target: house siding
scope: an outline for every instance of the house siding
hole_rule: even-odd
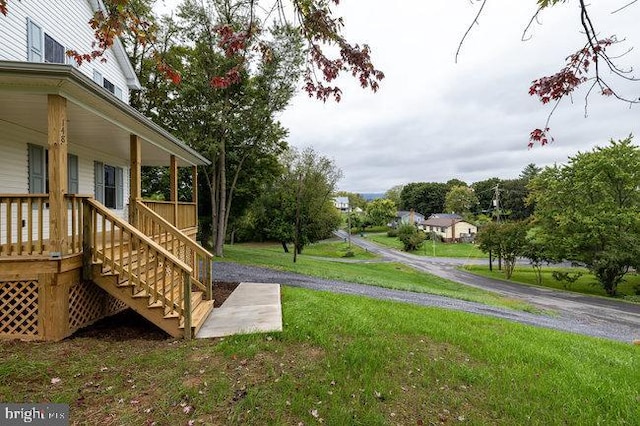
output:
[[[95,39],[94,34],[88,23],[93,15],[93,9],[87,0],[23,0],[19,2],[10,2],[7,16],[0,15],[0,44],[0,60],[13,61],[27,61],[27,20],[29,19],[41,27],[43,31],[64,46],[65,50],[74,49],[81,53],[88,53],[93,50],[91,44]],[[78,66],[77,69],[93,80],[94,69],[98,71],[111,82],[123,91],[122,100],[128,103],[129,93],[125,76],[112,51],[108,50],[104,56],[106,63],[98,60]],[[67,58],[67,63],[77,66],[72,58]]]
[[[2,154],[0,158],[0,194],[25,194],[29,192],[28,183],[29,179],[28,164],[28,144],[32,143],[47,147],[41,143],[42,135],[22,129],[7,123],[0,123],[0,144],[2,148]],[[129,180],[129,160],[101,154],[98,156],[90,150],[76,145],[70,144],[67,151],[78,156],[79,195],[94,195],[94,161],[100,161],[123,169],[123,191],[124,205],[122,209],[114,210],[116,214],[124,220],[128,220]],[[48,211],[44,211],[44,232],[48,237]],[[2,229],[0,233],[1,242],[6,242],[6,230]],[[0,217],[4,217],[6,210],[3,205],[0,209]],[[17,212],[14,208],[13,216],[13,224],[17,218]],[[23,208],[23,214],[26,218],[27,212]],[[22,234],[26,237],[26,230]]]

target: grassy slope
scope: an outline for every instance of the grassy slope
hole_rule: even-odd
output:
[[[640,347],[551,331],[463,313],[285,287],[283,291],[284,332],[189,342],[140,338],[126,330],[112,329],[106,337],[95,333],[57,343],[0,342],[0,400],[7,401],[61,402],[71,404],[71,422],[79,424],[134,424],[185,425],[190,419],[196,424],[315,424],[344,425],[423,424],[436,423],[572,425],[597,424],[634,424],[640,416]]]
[[[541,286],[572,291],[587,294],[603,296],[607,296],[606,293],[598,283],[594,276],[585,269],[581,268],[561,268],[545,267],[542,274],[543,278]],[[532,267],[524,265],[518,265],[514,271],[511,281],[533,285],[536,285],[536,276]],[[552,274],[553,270],[572,271],[570,272],[580,271],[584,273],[576,282],[565,288],[563,283],[558,281],[553,278]],[[622,296],[635,294],[635,287],[640,285],[640,275],[629,273],[625,278],[625,282],[619,285],[618,293]],[[470,272],[487,277],[499,279],[504,279],[504,273],[498,270],[494,264],[494,271],[489,271],[488,265],[468,265],[463,268]]]
[[[397,263],[346,263],[309,257],[306,250],[298,259],[296,264],[292,262],[292,253],[285,254],[279,246],[273,245],[236,244],[232,246],[225,246],[225,256],[224,261],[232,261],[240,263],[260,266],[328,279],[338,280],[395,289],[440,295],[465,300],[523,310],[533,310],[530,306],[524,303],[503,297],[493,293],[453,282],[430,274],[419,272],[407,266]],[[319,253],[325,249],[318,249]]]
[[[422,248],[411,253],[416,255],[442,257],[467,258],[488,258],[488,255],[479,250],[478,247],[470,243],[443,243],[426,240]],[[366,234],[366,238],[381,245],[399,250],[403,250],[403,243],[396,237],[388,237],[386,233],[378,233],[374,234]]]

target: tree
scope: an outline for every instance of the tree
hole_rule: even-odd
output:
[[[255,221],[255,240],[275,240],[281,243],[285,252],[288,252],[287,244],[294,243],[294,261],[305,245],[329,237],[333,231],[340,226],[341,218],[331,199],[338,181],[341,177],[341,171],[337,169],[332,161],[309,148],[299,153],[295,149],[291,149],[281,157],[283,174],[274,181],[265,183],[262,193],[252,205],[251,214]]]
[[[404,186],[400,195],[401,202],[400,207],[401,210],[408,210],[412,209],[427,216],[434,213],[443,213],[447,188],[446,184],[437,182],[420,182],[418,183],[410,183]]]
[[[385,199],[375,199],[368,203],[366,207],[366,212],[372,224],[376,226],[383,226],[388,224],[397,214],[397,207],[391,200]]]
[[[478,199],[473,189],[466,186],[453,186],[446,195],[445,202],[445,210],[448,212],[456,213],[461,215],[472,211],[478,206]]]
[[[400,226],[398,230],[398,239],[402,242],[404,247],[403,249],[408,252],[418,250],[422,245],[425,239],[425,234],[419,230],[412,224],[407,223]]]
[[[640,158],[640,148],[634,145],[630,137],[620,141],[611,141],[608,146],[595,148],[589,152],[580,153],[570,158],[567,165],[548,167],[531,183],[531,199],[536,202],[535,221],[544,234],[545,242],[555,253],[556,257],[583,263],[592,271],[608,295],[615,295],[618,285],[630,268],[640,266]]]
[[[482,181],[474,182],[471,186],[475,193],[478,198],[478,204],[479,212],[489,213],[493,210],[494,206],[493,202],[495,193],[495,188],[500,182],[500,178],[494,177]]]
[[[396,185],[389,189],[385,192],[384,198],[391,200],[396,206],[400,206],[401,204],[401,200],[400,195],[403,189],[404,185]]]
[[[286,148],[286,131],[277,120],[276,114],[284,109],[294,93],[294,86],[302,59],[299,36],[290,28],[271,28],[271,40],[262,44],[260,48],[269,49],[269,58],[253,54],[240,58],[238,49],[229,47],[229,31],[232,26],[243,26],[251,17],[248,5],[237,7],[229,0],[202,2],[186,0],[180,8],[180,35],[192,45],[183,47],[180,59],[181,73],[185,78],[176,90],[167,121],[173,131],[189,142],[213,163],[201,175],[207,184],[211,209],[211,224],[215,254],[221,257],[232,210],[239,219],[243,213],[242,209],[234,209],[234,201],[238,195],[247,203],[254,198],[260,186],[260,178],[273,176],[277,156]],[[237,67],[240,62],[253,65],[243,71],[240,79],[225,90],[212,90],[211,85],[212,75],[224,74]]]
[[[512,222],[492,223],[487,225],[478,232],[477,239],[479,247],[482,251],[490,254],[490,268],[491,270],[492,254],[497,254],[504,264],[503,270],[505,274],[506,279],[510,279],[514,270],[517,258],[524,255],[524,251],[528,226],[525,222],[519,221],[510,221]]]

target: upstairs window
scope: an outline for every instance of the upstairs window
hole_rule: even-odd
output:
[[[58,63],[62,64],[66,63],[65,47],[43,31],[42,27],[31,20],[27,18],[27,60],[33,62],[39,62]]]
[[[105,78],[103,78],[103,87],[113,94],[115,94],[115,85],[111,82]]]
[[[45,62],[56,63],[65,64],[65,50],[63,46],[52,38],[47,34],[44,35],[45,47]]]

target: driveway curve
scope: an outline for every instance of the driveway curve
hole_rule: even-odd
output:
[[[361,284],[330,280],[265,268],[238,264],[231,262],[218,262],[214,268],[214,279],[218,281],[232,281],[278,283],[284,285],[338,293],[358,295],[383,300],[395,301],[462,311],[505,319],[525,324],[626,342],[640,338],[640,312],[633,312],[634,305],[629,304],[632,312],[628,312],[629,319],[615,320],[608,315],[585,315],[574,310],[568,303],[555,304],[537,297],[517,297],[544,309],[554,309],[558,314],[553,316],[541,315],[428,294],[389,289]],[[454,265],[440,259],[434,260],[430,263],[428,258],[415,258],[376,246],[367,248],[382,256],[386,260],[401,262],[420,270],[430,272],[454,281],[483,288],[513,297],[515,293],[507,286],[501,289],[496,286],[510,283],[478,277],[456,270]],[[366,245],[372,243],[359,239],[355,242],[352,238],[353,243]],[[577,301],[572,303],[582,306],[584,302]],[[615,308],[608,309],[617,312]],[[552,295],[546,297],[553,299]]]

